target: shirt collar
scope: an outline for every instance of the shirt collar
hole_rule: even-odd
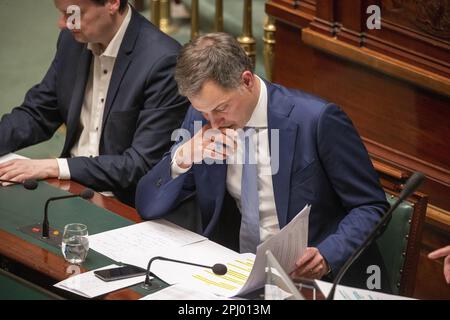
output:
[[[106,56],[114,58],[117,58],[118,53],[124,37],[126,31],[131,19],[132,11],[131,7],[128,3],[128,11],[126,16],[119,29],[103,53],[101,52],[100,45],[96,43],[88,43],[87,48],[92,51],[95,55],[102,56]]]
[[[247,122],[246,127],[263,128],[268,127],[267,108],[267,87],[264,81],[259,77],[255,75],[258,80],[259,80],[260,84],[260,91],[258,101],[256,106],[249,121]]]

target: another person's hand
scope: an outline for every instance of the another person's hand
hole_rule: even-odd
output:
[[[328,264],[317,248],[313,247],[308,247],[305,252],[303,256],[296,262],[297,269],[290,274],[293,279],[304,278],[316,279],[320,279],[329,272],[329,268]]]
[[[51,178],[57,178],[59,175],[59,167],[56,159],[33,160],[27,159],[16,159],[0,164],[0,179],[13,181],[22,182],[28,179],[38,179],[36,180]]]
[[[444,259],[444,267],[443,271],[447,284],[450,284],[450,245],[447,246],[442,248],[441,248],[430,253],[429,252],[428,258],[433,259],[437,259],[442,257],[446,257]]]
[[[180,147],[180,149],[177,154],[176,162],[179,167],[186,169],[191,167],[193,163],[198,163],[207,158],[215,160],[225,160],[235,152],[237,144],[237,134],[235,130],[229,129],[212,129],[209,123],[207,124],[188,141]]]

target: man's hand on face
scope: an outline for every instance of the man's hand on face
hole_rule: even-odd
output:
[[[193,163],[199,163],[206,158],[209,158],[215,160],[225,160],[236,152],[237,144],[237,134],[235,130],[226,128],[218,129],[212,129],[210,124],[207,124],[198,132],[190,140],[180,147],[180,151],[178,152],[176,161],[178,166],[181,168],[190,168]]]
[[[329,272],[329,267],[326,261],[320,253],[318,249],[313,247],[308,247],[302,257],[296,262],[297,269],[291,273],[291,277],[295,279],[302,278],[316,279],[320,279]]]
[[[33,160],[25,159],[16,159],[0,164],[0,179],[13,181],[22,182],[28,179],[38,179],[57,178],[59,175],[59,169],[58,164],[56,159]]]

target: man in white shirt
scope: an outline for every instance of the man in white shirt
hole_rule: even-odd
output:
[[[0,179],[18,181],[49,178],[72,179],[98,191],[112,191],[121,200],[129,204],[134,204],[134,193],[137,182],[157,162],[170,146],[171,132],[180,125],[188,105],[187,100],[178,94],[173,74],[180,45],[174,40],[160,31],[132,8],[126,0],[55,0],[55,4],[61,15],[58,26],[62,29],[59,39],[55,58],[42,82],[28,91],[24,103],[0,120],[0,156],[49,139],[61,124],[66,124],[67,132],[65,144],[60,159],[14,160],[0,165]],[[73,6],[80,9],[80,29],[73,25]]]
[[[172,149],[139,183],[136,194],[136,209],[145,220],[166,216],[184,200],[194,195],[199,208],[204,236],[212,237],[218,230],[236,238],[241,252],[255,252],[258,244],[275,234],[288,223],[308,204],[312,205],[309,219],[308,248],[305,254],[298,258],[295,277],[321,278],[326,275],[334,276],[378,222],[388,206],[384,193],[379,184],[378,178],[360,138],[347,116],[336,105],[300,91],[292,90],[265,81],[253,74],[251,61],[233,37],[223,33],[212,33],[197,38],[182,49],[177,64],[175,76],[181,94],[187,96],[192,105],[185,118],[180,135],[181,139]],[[234,212],[228,208],[234,203],[240,214],[240,226],[229,227]],[[377,264],[379,256],[371,255],[368,264]],[[367,265],[362,265],[359,274],[364,276]]]

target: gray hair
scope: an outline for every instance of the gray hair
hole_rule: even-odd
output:
[[[253,66],[251,60],[234,37],[226,33],[210,33],[198,37],[185,45],[180,52],[177,62],[175,73],[175,79],[178,85],[180,94],[188,97],[197,95],[206,81],[213,81],[218,85],[226,89],[233,89],[238,87],[241,83],[241,76],[244,71],[253,71]]]

